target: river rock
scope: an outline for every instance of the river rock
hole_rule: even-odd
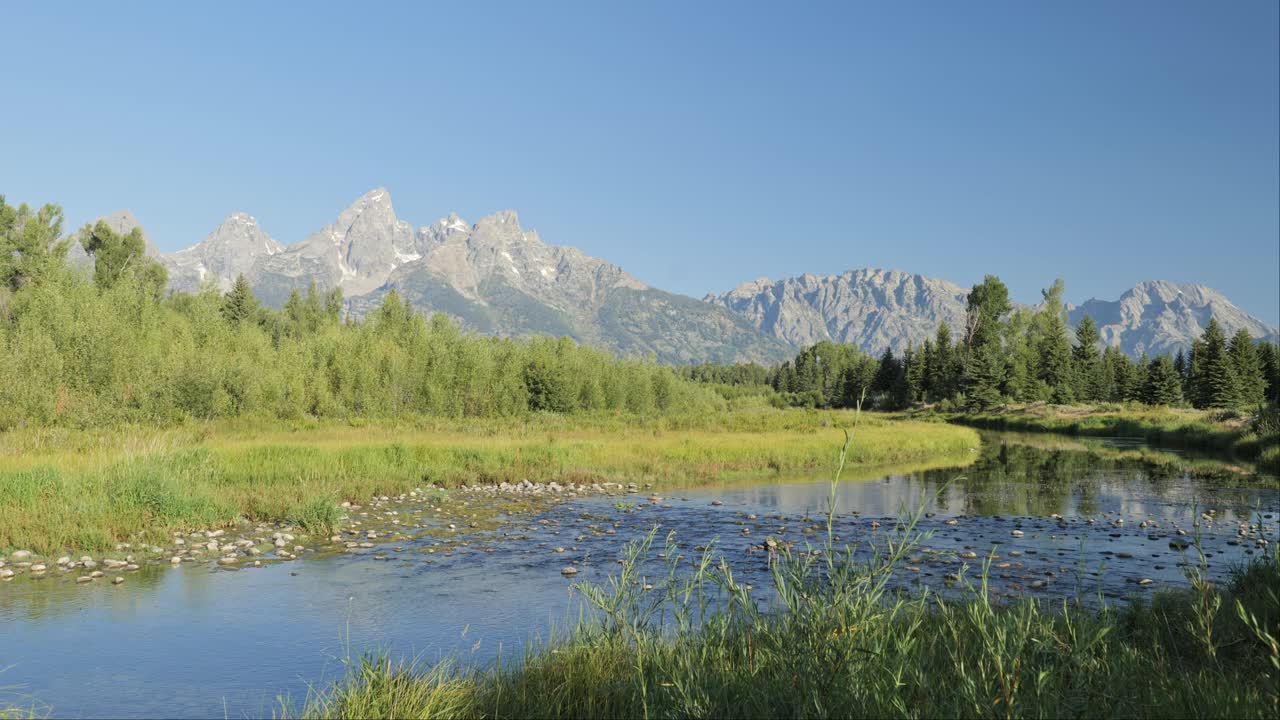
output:
[[[561,574],[567,577],[577,575],[578,571],[575,567],[571,566],[566,566],[561,570]]]
[[[32,552],[28,550],[17,550],[12,553],[11,558],[15,561],[22,561],[29,560],[32,556]]]

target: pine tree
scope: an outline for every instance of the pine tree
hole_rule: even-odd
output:
[[[1006,369],[1004,361],[995,343],[986,343],[972,352],[966,367],[964,382],[967,407],[971,410],[984,411],[999,404],[1002,399],[1000,388],[1005,380]]]
[[[1076,400],[1090,402],[1096,402],[1103,399],[1101,389],[1098,346],[1100,342],[1100,335],[1095,321],[1086,314],[1078,325],[1075,332],[1076,344],[1072,349],[1072,360],[1075,383]]]
[[[1264,384],[1264,396],[1269,403],[1280,404],[1280,349],[1275,344],[1264,342],[1259,345],[1259,356],[1260,364],[1263,370]]]
[[[924,396],[925,368],[925,360],[923,352],[917,352],[909,345],[904,355],[906,394],[906,403],[911,403],[923,400]]]
[[[898,361],[894,356],[891,348],[886,348],[879,361],[877,371],[871,388],[879,396],[880,406],[887,408],[894,406],[894,401],[890,396],[898,382],[898,377],[901,373],[901,367]]]
[[[245,276],[241,274],[237,278],[231,290],[226,294],[223,305],[222,312],[224,318],[233,325],[238,325],[256,320],[259,304]]]
[[[1266,390],[1266,378],[1263,366],[1253,339],[1247,330],[1242,328],[1233,335],[1229,345],[1228,352],[1237,383],[1238,402],[1242,404],[1255,405],[1263,401]]]
[[[1166,356],[1158,357],[1148,365],[1147,375],[1142,394],[1142,401],[1151,405],[1173,406],[1182,402],[1181,379],[1173,363]]]
[[[1055,313],[1046,319],[1045,334],[1040,340],[1038,358],[1038,376],[1051,390],[1053,401],[1057,403],[1069,403],[1075,400],[1070,344],[1067,338],[1066,327],[1059,314]]]
[[[1239,388],[1234,366],[1228,353],[1224,336],[1216,319],[1211,319],[1200,339],[1201,346],[1196,351],[1197,376],[1193,379],[1196,397],[1201,407],[1214,408],[1232,407],[1239,402]]]
[[[1112,357],[1112,370],[1114,377],[1113,391],[1109,399],[1113,402],[1126,402],[1140,399],[1142,386],[1140,382],[1134,361],[1127,355],[1117,350]]]
[[[951,340],[950,329],[948,325],[944,320],[938,327],[934,341],[932,356],[933,365],[930,369],[930,378],[929,385],[934,400],[939,401],[951,398],[958,391],[959,377],[959,359]]]

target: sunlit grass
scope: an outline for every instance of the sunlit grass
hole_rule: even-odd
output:
[[[240,520],[292,522],[318,534],[330,531],[337,519],[336,505],[344,501],[362,502],[376,494],[400,494],[416,487],[446,487],[520,480],[572,482],[642,482],[664,487],[806,472],[827,466],[830,446],[839,442],[844,413],[764,410],[752,413],[645,420],[612,416],[566,418],[553,416],[518,423],[425,421],[392,425],[344,425],[303,423],[290,427],[259,427],[250,422],[164,429],[132,428],[107,431],[37,431],[0,436],[0,549],[22,548],[45,554],[66,550],[101,550],[135,536],[158,543],[176,529],[214,527]],[[970,461],[979,442],[975,431],[939,423],[907,422],[870,417],[850,450],[849,462],[856,471],[897,464],[959,464]]]

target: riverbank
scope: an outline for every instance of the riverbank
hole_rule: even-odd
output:
[[[513,420],[447,421],[433,418],[390,424],[300,422],[283,428],[276,422],[190,425],[170,428],[127,428],[103,431],[36,430],[0,435],[0,551],[28,551],[37,556],[113,551],[120,544],[158,545],[171,543],[175,533],[214,530],[240,523],[288,525],[325,538],[335,529],[344,502],[362,504],[374,497],[406,495],[412,491],[528,481],[545,484],[637,483],[657,487],[714,482],[749,474],[781,473],[828,467],[851,419],[851,413],[766,410],[647,419],[631,416],[538,416]],[[850,469],[919,462],[967,463],[981,441],[973,430],[940,423],[907,421],[865,414],[849,454]]]
[[[384,717],[987,717],[992,716],[1273,717],[1280,699],[1280,612],[1280,553],[1274,551],[1238,570],[1224,588],[1197,580],[1189,590],[1171,591],[1115,609],[1090,609],[1071,603],[1056,607],[1031,600],[999,606],[978,583],[969,600],[948,600],[926,593],[906,599],[886,591],[888,577],[898,571],[918,540],[909,529],[864,565],[837,551],[818,560],[781,554],[775,562],[780,608],[761,613],[726,567],[707,562],[689,579],[670,579],[646,593],[633,583],[637,560],[659,550],[642,543],[609,586],[578,586],[601,618],[527,653],[516,666],[464,671],[444,664],[422,670],[369,658],[356,662],[345,681],[315,695],[299,710],[285,705],[281,714],[333,718]],[[656,622],[654,594],[666,601],[667,623]],[[698,599],[706,592],[722,598],[713,613]]]
[[[957,413],[914,415],[908,417],[940,417],[952,423],[989,430],[1048,433],[1090,437],[1114,437],[1137,438],[1156,445],[1209,452],[1228,458],[1254,460],[1276,472],[1280,459],[1280,439],[1273,434],[1261,438],[1253,429],[1249,418],[1230,412],[1179,408],[1112,406],[1062,406],[1035,404],[1024,406],[1004,406],[995,412],[976,414]]]

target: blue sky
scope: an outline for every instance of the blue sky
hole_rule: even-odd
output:
[[[896,267],[969,285],[990,271],[1002,276],[1017,300],[1030,301],[1057,275],[1066,279],[1069,301],[1112,297],[1145,278],[1204,282],[1272,324],[1280,322],[1280,19],[1275,0],[1222,2],[912,3],[377,3],[6,3],[0,15],[4,107],[0,115],[0,191],[11,201],[60,202],[74,225],[120,207],[132,208],[161,247],[170,251],[199,240],[232,211],[247,210],[282,243],[299,241],[375,185],[391,189],[399,216],[420,226],[454,210],[469,219],[510,207],[545,239],[612,260],[653,285],[698,296],[760,276],[831,273],[862,266]]]

